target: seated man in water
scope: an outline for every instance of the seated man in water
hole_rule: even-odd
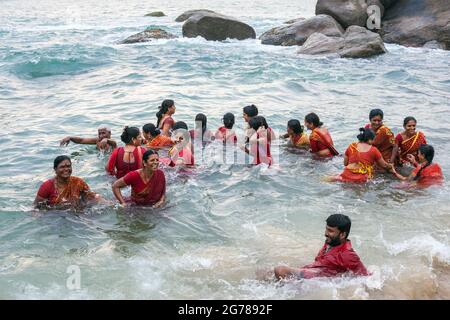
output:
[[[356,253],[352,248],[350,240],[347,239],[351,226],[351,221],[348,216],[340,214],[333,214],[327,218],[326,222],[325,235],[326,239],[324,245],[316,257],[314,262],[299,268],[293,268],[285,266],[277,266],[274,270],[275,275],[278,280],[287,278],[302,279],[307,279],[317,277],[333,277],[347,272],[351,272],[356,275],[366,276],[368,273],[365,267]]]
[[[100,125],[98,128],[98,137],[85,138],[72,136],[68,136],[61,140],[60,145],[63,146],[67,146],[71,141],[78,144],[95,144],[97,149],[101,151],[110,151],[117,146],[116,142],[111,138],[111,130],[108,126],[104,125]]]

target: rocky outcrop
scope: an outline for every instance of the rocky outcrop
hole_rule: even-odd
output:
[[[343,37],[332,37],[319,33],[313,33],[299,50],[298,53],[302,54],[319,55],[325,55],[336,54],[343,58],[365,58],[381,54],[386,52],[383,41],[379,35],[362,27],[356,26],[350,26],[346,31]]]
[[[250,26],[232,17],[230,17],[216,13],[206,12],[201,13],[196,13],[186,20],[182,28],[183,37],[188,37],[190,38],[200,36],[207,40],[218,41],[222,41],[228,38],[242,40],[252,38],[256,38],[255,30]]]
[[[405,46],[420,47],[430,42],[434,43],[434,47],[441,47],[450,50],[450,0],[399,0],[391,8],[387,10],[383,20],[381,34],[385,42],[390,43],[397,43]]]
[[[317,32],[327,36],[336,37],[342,36],[344,32],[343,28],[331,17],[327,15],[318,15],[306,20],[300,20],[290,25],[274,28],[262,34],[259,39],[260,39],[262,44],[287,46],[298,45],[302,45],[310,35]]]
[[[152,12],[145,15],[145,16],[156,17],[161,17],[166,16],[163,12],[159,11],[154,11],[156,12]]]
[[[215,13],[214,11],[206,9],[198,9],[194,10],[190,10],[185,12],[179,16],[174,20],[177,22],[182,22],[188,19],[193,15],[195,14],[208,13]]]
[[[282,23],[284,24],[293,24],[300,21],[306,20],[305,18],[301,17],[299,18],[292,19],[284,22]]]
[[[368,17],[367,12],[367,2],[364,0],[318,0],[316,5],[316,9],[315,11],[316,15],[325,14],[331,16],[342,25],[345,29],[352,25],[365,26],[367,22]]]
[[[148,29],[144,31],[131,36],[120,42],[118,43],[122,44],[126,44],[139,43],[152,41],[154,39],[167,39],[178,38],[174,35],[169,33],[164,30],[160,29]]]

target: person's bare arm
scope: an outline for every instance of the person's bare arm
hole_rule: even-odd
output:
[[[33,204],[35,208],[40,209],[47,206],[47,199],[44,198],[38,195],[37,195],[35,199]]]
[[[347,155],[344,155],[344,166],[347,166],[349,163],[349,159]]]
[[[126,203],[121,193],[121,188],[126,187],[127,185],[124,180],[124,178],[121,178],[119,179],[113,183],[112,188],[112,190],[115,196],[119,202],[120,204],[125,205]]]
[[[73,142],[79,144],[95,144],[98,142],[98,138],[88,138],[76,137],[68,136],[64,138],[63,138],[60,143],[60,146],[66,146],[70,143],[68,142]]]
[[[165,200],[165,195],[163,195],[159,201],[155,204],[154,203],[153,208],[158,208],[162,206],[164,204]]]
[[[162,134],[166,136],[170,137],[170,133],[169,132],[171,127],[170,124],[164,124],[164,125],[161,131],[162,131]]]
[[[395,159],[398,157],[399,151],[399,147],[396,143],[393,148],[393,151],[391,156],[390,163],[395,163]]]

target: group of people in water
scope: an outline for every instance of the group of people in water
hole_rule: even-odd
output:
[[[113,194],[121,205],[131,204],[156,208],[163,206],[166,198],[166,181],[164,171],[165,167],[187,166],[191,167],[195,166],[194,148],[201,148],[214,141],[221,143],[226,151],[227,147],[235,150],[240,140],[234,129],[235,117],[232,113],[226,113],[223,117],[223,125],[214,133],[207,129],[207,116],[200,113],[195,117],[196,127],[189,131],[186,123],[172,119],[176,109],[174,100],[164,100],[158,110],[156,125],[152,123],[145,124],[141,130],[136,127],[125,127],[121,135],[123,146],[119,146],[111,137],[111,129],[105,125],[98,127],[98,137],[86,138],[68,136],[61,140],[61,146],[67,145],[71,142],[82,144],[95,144],[98,150],[110,153],[105,169],[107,173],[116,177],[112,187]],[[403,124],[404,130],[396,136],[383,123],[384,113],[379,109],[372,109],[369,115],[370,123],[359,129],[358,140],[350,144],[344,154],[344,171],[339,175],[327,177],[328,181],[363,183],[373,178],[376,173],[391,172],[400,180],[408,180],[418,185],[428,185],[441,182],[443,178],[440,166],[434,162],[434,148],[426,142],[425,135],[416,129],[417,122],[414,117],[406,117]],[[302,268],[277,267],[273,270],[275,275],[279,279],[290,277],[307,278],[322,276],[331,276],[350,271],[358,275],[369,275],[347,238],[352,224],[346,215],[337,214],[328,217],[325,231],[326,241],[313,263]],[[64,208],[81,206],[90,201],[105,201],[101,196],[92,191],[84,180],[78,177],[72,176],[72,164],[69,156],[61,155],[54,160],[55,176],[41,184],[35,199],[35,206],[39,208]],[[298,119],[288,120],[286,133],[279,137],[287,140],[290,147],[308,150],[317,158],[327,159],[339,155],[329,131],[324,127],[317,114],[309,112],[304,119],[304,125],[312,133],[308,135]],[[245,153],[251,156],[253,165],[265,164],[272,166],[271,145],[276,136],[264,117],[258,114],[258,108],[254,105],[243,107],[243,118],[246,124],[243,141],[239,146]],[[413,167],[411,173],[405,176],[396,171],[403,166]],[[131,197],[124,197],[120,190],[131,185]],[[167,151],[167,156],[160,156],[157,152],[163,150]]]

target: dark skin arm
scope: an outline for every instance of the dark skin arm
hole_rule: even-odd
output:
[[[121,178],[119,179],[113,183],[112,188],[113,193],[121,205],[125,205],[126,203],[121,193],[121,188],[123,188],[127,186],[127,185],[124,180],[124,178]]]
[[[77,143],[78,144],[97,144],[98,140],[98,138],[90,138],[76,137],[68,136],[64,138],[63,138],[60,143],[60,146],[66,146],[71,142]]]

